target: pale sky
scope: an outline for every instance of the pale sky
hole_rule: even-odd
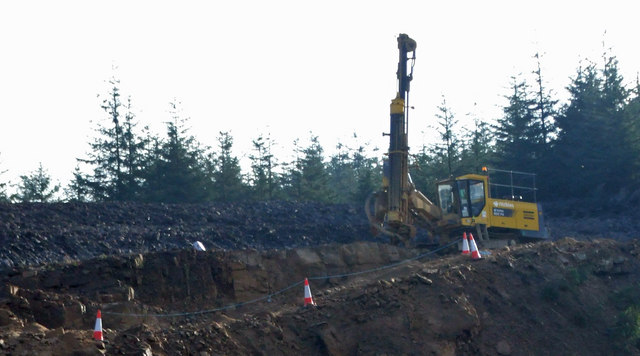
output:
[[[445,96],[449,107],[463,125],[470,110],[486,121],[500,115],[511,76],[535,70],[534,53],[542,53],[543,76],[560,99],[566,99],[566,88],[583,58],[602,63],[603,41],[617,57],[626,83],[633,83],[640,68],[638,20],[640,5],[637,1],[321,1],[246,1],[3,1],[0,6],[0,171],[9,170],[0,179],[18,184],[19,176],[35,171],[40,161],[56,181],[66,186],[78,159],[86,156],[96,123],[106,117],[97,95],[107,94],[106,80],[116,74],[124,97],[130,95],[138,121],[164,136],[164,122],[169,119],[168,103],[175,98],[182,103],[183,116],[189,117],[193,134],[205,145],[215,146],[219,131],[230,131],[234,139],[234,153],[238,156],[250,154],[251,140],[269,132],[283,151],[280,160],[288,161],[295,137],[306,141],[312,131],[329,155],[338,141],[349,143],[354,131],[361,141],[386,150],[389,141],[380,134],[389,130],[389,104],[396,92],[397,34],[406,33],[417,42],[417,57],[411,90],[410,146],[417,148],[433,139],[436,108]]]

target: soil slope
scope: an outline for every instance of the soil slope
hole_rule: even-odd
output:
[[[35,261],[28,249],[41,246],[25,233],[19,240],[2,235],[4,245],[14,242],[13,248],[1,252],[12,261],[2,271],[3,288],[0,292],[0,355],[84,355],[107,354],[150,355],[580,355],[638,355],[640,304],[640,245],[636,239],[583,241],[571,238],[488,251],[477,262],[450,250],[437,252],[410,250],[366,240],[365,228],[348,207],[319,207],[311,214],[304,205],[278,203],[294,214],[310,214],[322,222],[314,227],[311,221],[300,219],[300,226],[285,212],[249,215],[250,225],[279,231],[272,236],[291,236],[297,242],[291,246],[279,237],[270,239],[270,245],[244,234],[243,213],[228,227],[221,221],[207,222],[206,216],[218,216],[200,207],[174,207],[188,211],[183,217],[163,206],[142,206],[111,208],[77,205],[73,213],[65,213],[65,206],[4,207],[3,214],[14,214],[12,219],[0,221],[7,231],[15,231],[16,226],[30,231],[60,250],[46,255],[53,262]],[[170,217],[183,234],[129,247],[136,239],[126,237],[118,243],[118,229],[152,231],[143,221],[157,221],[155,227]],[[203,253],[190,248],[191,231],[203,231],[199,225],[187,222],[196,214],[209,231],[237,231],[239,248],[211,248],[228,242],[222,238],[200,239],[211,249]],[[87,243],[88,258],[63,258],[71,254],[59,241],[86,241],[84,229],[107,236],[105,245]],[[105,341],[96,341],[91,338],[97,310],[101,309]],[[307,276],[316,306],[303,306],[303,283]],[[79,218],[87,208],[87,218],[104,209],[93,225]],[[151,211],[160,211],[161,218],[148,220]],[[340,226],[346,226],[351,231],[340,236]],[[63,231],[74,231],[70,240]]]

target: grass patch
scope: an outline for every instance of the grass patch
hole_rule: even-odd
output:
[[[637,351],[640,346],[640,284],[636,284],[616,291],[609,298],[616,309],[621,310],[617,316],[615,325],[612,330],[612,336],[615,346],[622,352],[631,352],[631,350]]]
[[[640,346],[640,305],[632,305],[619,314],[612,335],[613,336],[615,345],[619,350],[624,351],[631,352],[631,350],[637,350]]]
[[[546,286],[542,288],[541,293],[541,299],[547,302],[552,302],[557,301],[558,297],[559,297],[559,293],[555,287],[551,286]]]
[[[568,270],[566,278],[569,283],[574,286],[580,286],[586,282],[591,272],[588,266],[581,266],[583,267],[572,268]]]
[[[638,305],[640,302],[640,284],[637,284],[624,288],[614,292],[611,296],[611,301],[615,307],[619,310],[624,310],[631,306]]]
[[[541,295],[541,299],[548,302],[558,302],[560,298],[562,293],[575,292],[575,286],[567,280],[566,277],[559,277],[551,280],[544,284],[540,291]]]

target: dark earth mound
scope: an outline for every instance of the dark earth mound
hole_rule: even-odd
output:
[[[362,207],[285,202],[173,205],[163,204],[116,203],[0,204],[0,278],[0,355],[93,355],[97,354],[160,355],[597,355],[640,354],[640,246],[637,239],[640,218],[618,214],[547,218],[553,241],[488,251],[480,262],[455,254],[431,254],[415,260],[416,251],[373,241]],[[302,278],[310,277],[317,307],[302,307]],[[91,340],[97,310],[102,310],[105,342]],[[206,252],[195,251],[191,244],[200,240],[207,248]]]
[[[349,243],[359,241],[385,242],[384,237],[373,237],[362,207],[344,204],[332,205],[309,202],[269,201],[265,202],[186,204],[104,203],[0,204],[0,269],[7,267],[41,265],[51,263],[77,261],[99,256],[122,255],[179,249],[190,249],[193,242],[201,241],[207,249],[221,250],[293,248],[334,243]],[[640,233],[640,217],[630,214],[634,210],[626,208],[627,214],[615,213],[575,217],[547,216],[546,220],[552,240],[568,236],[584,240],[610,238],[622,241],[637,237]]]
[[[272,201],[270,202],[190,204],[98,203],[10,204],[0,204],[0,268],[79,260],[104,255],[118,255],[189,248],[194,241],[201,241],[207,249],[222,249],[226,250],[292,248],[330,243],[347,243],[356,241],[373,240],[362,208],[348,205],[329,205],[309,202],[303,203]]]

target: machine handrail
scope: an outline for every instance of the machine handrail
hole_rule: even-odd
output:
[[[536,187],[536,175],[535,173],[515,171],[511,170],[505,170],[492,168],[488,168],[487,173],[489,177],[489,187],[498,187],[509,188],[511,196],[516,196],[515,191],[516,189],[521,190],[533,192],[533,202],[537,202],[537,198],[536,193],[538,189]],[[491,172],[500,173],[504,173],[509,175],[510,184],[492,183],[491,176]],[[532,178],[531,186],[514,185],[513,179],[515,174],[516,177],[521,176],[526,176]]]

